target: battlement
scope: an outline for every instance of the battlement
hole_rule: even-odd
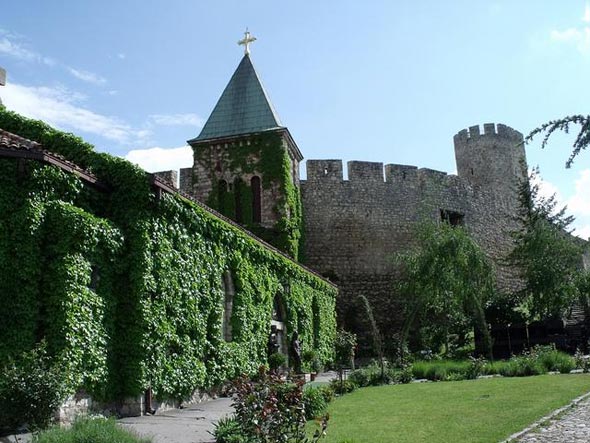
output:
[[[482,133],[479,125],[472,126],[467,129],[464,129],[458,132],[454,137],[455,144],[462,143],[469,141],[474,141],[475,139],[482,138],[499,137],[507,139],[513,139],[516,143],[520,143],[523,139],[523,134],[506,125],[502,124],[487,123],[483,125],[483,133]]]
[[[342,160],[307,160],[306,164],[307,172],[307,180],[317,180],[330,179],[343,180],[343,164]]]
[[[415,166],[408,165],[390,164],[385,164],[385,179],[387,183],[393,182],[400,181],[408,179],[412,179],[416,177],[418,168]]]
[[[384,177],[383,173],[384,171],[383,163],[378,162],[356,161],[349,161],[347,165],[348,167],[348,175],[349,181],[361,181],[384,182]]]
[[[434,170],[429,168],[421,168],[416,172],[418,172],[418,176],[426,180],[431,179],[439,180],[444,179],[448,177],[447,173],[443,171]]]
[[[384,165],[382,162],[347,161],[348,182],[353,183],[386,183],[399,184],[405,181],[414,181],[417,179],[442,181],[455,175],[449,175],[445,172],[426,168],[420,168],[410,165],[388,164]],[[326,179],[343,182],[343,160],[307,160],[307,181],[322,181]]]

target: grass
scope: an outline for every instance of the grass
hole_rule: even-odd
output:
[[[148,438],[141,438],[133,433],[118,426],[114,419],[93,419],[87,418],[77,420],[72,427],[67,429],[56,426],[40,433],[34,437],[33,443],[150,443],[153,441]]]
[[[590,390],[590,375],[586,374],[546,375],[522,378],[499,378],[453,382],[379,386],[364,388],[334,400],[329,407],[330,419],[327,438],[321,443],[360,443],[449,442],[458,443],[462,442],[479,443],[500,441]]]

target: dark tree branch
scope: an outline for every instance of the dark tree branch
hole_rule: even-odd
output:
[[[579,125],[580,129],[572,146],[572,152],[566,163],[566,168],[570,168],[575,158],[581,151],[586,149],[590,144],[590,115],[585,116],[581,115],[573,115],[560,119],[550,121],[544,124],[530,132],[525,139],[525,143],[531,142],[535,136],[543,133],[544,135],[541,146],[542,149],[545,148],[551,135],[556,131],[561,131],[568,134],[570,130],[570,125]]]

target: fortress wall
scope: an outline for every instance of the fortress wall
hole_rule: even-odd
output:
[[[512,200],[501,193],[494,193],[461,177],[434,170],[409,166],[368,162],[348,162],[349,180],[342,180],[342,160],[314,160],[307,163],[308,179],[301,182],[302,198],[305,217],[305,250],[306,264],[334,281],[340,288],[338,308],[341,325],[355,329],[364,314],[359,314],[355,300],[361,292],[370,299],[378,321],[387,332],[394,333],[401,324],[400,306],[392,299],[396,270],[393,260],[395,254],[408,250],[414,244],[416,224],[423,219],[441,220],[441,209],[462,214],[464,223],[487,255],[496,260],[506,255],[510,248],[510,239],[507,233],[515,227],[511,216]],[[501,267],[498,272],[500,287],[514,287],[514,276]],[[367,330],[361,326],[357,330]]]

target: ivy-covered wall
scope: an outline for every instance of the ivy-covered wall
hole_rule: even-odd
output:
[[[335,287],[283,256],[267,248],[241,230],[216,217],[201,206],[178,195],[164,194],[158,199],[152,191],[145,172],[121,159],[98,153],[80,139],[0,108],[0,128],[41,143],[46,150],[57,153],[91,171],[112,190],[105,194],[83,184],[78,178],[55,167],[17,159],[0,159],[0,305],[8,326],[0,329],[0,360],[32,347],[45,338],[53,355],[69,364],[71,389],[85,388],[95,396],[107,400],[140,395],[149,386],[159,398],[179,398],[245,372],[252,372],[265,362],[274,296],[280,294],[286,308],[288,333],[298,330],[304,350],[315,349],[323,363],[332,359],[332,344],[335,334]],[[223,340],[222,323],[225,295],[222,275],[230,271],[235,287],[232,316],[232,342]]]
[[[294,183],[292,159],[289,154],[287,142],[280,130],[245,136],[239,139],[226,142],[218,142],[196,143],[192,146],[195,154],[195,176],[193,181],[194,193],[211,207],[246,227],[257,235],[297,260],[299,256],[302,231],[302,209],[299,188]],[[253,195],[249,179],[255,174],[261,179],[262,203],[262,222],[257,222],[253,215]],[[227,184],[227,189],[220,189],[221,179]]]

